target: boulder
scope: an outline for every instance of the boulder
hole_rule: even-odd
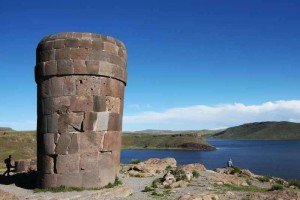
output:
[[[204,171],[206,170],[205,166],[199,163],[195,163],[191,164],[183,165],[182,168],[186,171],[190,172],[197,171],[199,172]]]
[[[212,199],[219,200],[219,199],[218,195],[207,192],[203,192],[205,193],[195,194],[188,194],[182,195],[180,198],[179,196],[179,200],[210,200]]]

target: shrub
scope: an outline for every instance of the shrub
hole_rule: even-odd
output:
[[[290,186],[295,186],[300,189],[300,180],[290,180],[288,181],[289,185]]]
[[[152,184],[151,185],[152,188],[158,188],[158,185],[160,185],[162,181],[161,180],[160,178],[153,180]]]
[[[171,170],[173,168],[169,165],[164,169],[167,171]]]
[[[154,189],[148,186],[145,186],[144,190],[141,191],[143,192],[147,192],[154,191]]]
[[[183,180],[187,180],[187,178],[185,172],[182,167],[178,167],[174,170],[172,170],[170,171],[173,176],[174,174],[174,176],[177,182],[178,181]]]
[[[250,187],[252,185],[252,181],[249,179],[247,179],[246,182]]]
[[[155,189],[151,194],[151,195],[156,196],[164,196],[164,194],[162,193],[158,193]]]
[[[277,185],[273,185],[269,190],[269,191],[282,190],[283,190],[283,186],[281,185],[275,184]]]
[[[117,177],[116,176],[114,183],[109,182],[111,183],[109,183],[105,186],[103,187],[106,188],[112,188],[118,186],[122,184],[122,181]]]
[[[141,162],[140,160],[136,159],[132,159],[130,162],[130,164],[137,164]]]
[[[269,182],[271,178],[270,176],[261,176],[257,178],[260,182]]]
[[[241,169],[238,167],[234,167],[232,171],[231,170],[231,174],[234,174],[232,175],[236,174],[240,174],[241,173]]]
[[[192,174],[194,178],[198,178],[200,175],[200,173],[198,171],[194,170],[193,170]]]

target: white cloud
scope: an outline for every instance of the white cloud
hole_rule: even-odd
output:
[[[144,124],[146,128],[164,127],[168,129],[193,129],[204,129],[206,128],[213,129],[217,127],[228,127],[250,122],[263,121],[287,121],[300,122],[300,100],[289,100],[291,101],[279,100],[281,101],[268,102],[258,105],[246,105],[241,103],[225,104],[221,104],[212,106],[202,105],[198,105],[187,107],[175,108],[169,109],[163,112],[145,112],[135,115],[130,115],[124,116],[124,128],[129,127],[140,124]]]

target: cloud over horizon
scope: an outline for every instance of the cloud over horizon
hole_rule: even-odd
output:
[[[259,105],[246,105],[241,103],[225,104],[220,104],[211,106],[203,105],[198,105],[186,107],[181,107],[169,109],[162,112],[157,112],[153,111],[149,112],[144,112],[134,115],[128,115],[124,116],[124,131],[127,128],[132,129],[136,125],[141,124],[147,128],[158,128],[163,127],[170,129],[213,129],[229,127],[251,122],[264,121],[281,121],[300,122],[300,100],[278,100],[280,101],[266,102]]]

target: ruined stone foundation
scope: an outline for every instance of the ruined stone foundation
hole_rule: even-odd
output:
[[[38,109],[37,130],[37,155],[38,185],[42,188],[63,186],[84,187],[88,188],[104,186],[110,182],[114,182],[120,162],[120,156],[122,121],[124,90],[127,78],[126,65],[126,51],[123,43],[111,37],[97,34],[69,32],[46,36],[37,46],[36,54],[37,58],[35,70],[35,75],[37,86],[37,105]]]

